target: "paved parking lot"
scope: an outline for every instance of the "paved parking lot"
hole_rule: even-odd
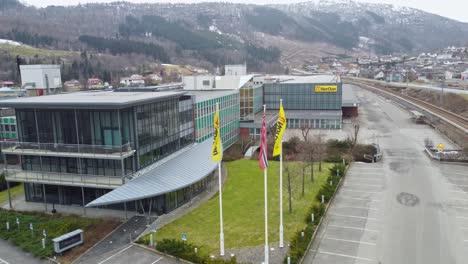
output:
[[[354,163],[349,171],[324,221],[324,227],[317,234],[317,242],[312,249],[314,257],[314,263],[369,263],[376,262],[377,245],[379,236],[382,228],[382,209],[383,189],[385,185],[385,178],[382,174],[382,163],[376,163],[374,164]]]
[[[360,119],[362,131],[360,141],[368,143],[379,143],[383,154],[383,160],[375,164],[354,163],[350,168],[335,199],[332,204],[304,262],[318,264],[350,263],[357,264],[365,263],[386,264],[436,264],[467,263],[468,255],[468,166],[440,163],[429,159],[424,152],[424,139],[428,138],[449,148],[453,145],[445,138],[427,126],[414,124],[405,110],[391,102],[357,88],[358,97],[361,102]]]
[[[129,245],[117,251],[102,257],[98,264],[126,264],[130,263],[147,264],[169,264],[180,263],[173,259],[156,253],[152,251],[145,249],[135,245]]]

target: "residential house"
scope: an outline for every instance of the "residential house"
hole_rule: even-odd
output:
[[[121,78],[120,84],[124,85],[125,86],[136,87],[140,87],[145,85],[145,81],[144,77],[138,74],[134,74],[129,77],[127,77]]]

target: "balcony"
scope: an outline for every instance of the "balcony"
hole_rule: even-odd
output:
[[[21,182],[37,183],[46,184],[65,185],[69,186],[110,188],[115,188],[122,185],[123,181],[121,176],[90,175],[86,174],[78,174],[55,172],[49,172],[33,171],[14,169],[5,169],[5,176],[8,181]]]
[[[130,156],[132,156],[135,151],[131,147],[130,143],[118,146],[100,145],[85,145],[71,144],[49,143],[16,142],[2,142],[2,152],[6,154],[26,155],[47,156],[73,157],[78,158],[86,158],[109,159],[117,160],[124,159]]]

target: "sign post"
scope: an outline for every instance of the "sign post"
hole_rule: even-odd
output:
[[[34,235],[33,230],[34,230],[33,225],[32,223],[29,224],[29,228],[31,231],[31,235],[33,236]]]
[[[20,228],[20,223],[19,218],[16,218],[16,223],[19,230]]]
[[[187,241],[187,235],[184,233],[183,232],[181,237],[183,241]]]
[[[6,222],[6,228],[8,232],[10,228],[9,222]]]

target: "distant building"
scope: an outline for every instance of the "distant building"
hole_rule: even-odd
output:
[[[145,85],[145,81],[143,76],[136,74],[134,74],[129,77],[127,77],[121,78],[120,84],[125,85],[123,86],[138,87],[143,86]]]
[[[147,82],[152,85],[157,85],[161,83],[162,82],[162,78],[157,74],[153,73],[146,76],[146,78]]]
[[[87,85],[88,89],[103,89],[104,87],[103,81],[101,79],[97,78],[89,78],[87,81]]]
[[[238,65],[225,65],[225,75],[228,76],[237,76],[246,75],[247,73],[247,69],[246,64],[240,64]]]
[[[74,79],[64,82],[64,90],[67,92],[73,92],[81,90],[82,87],[81,83],[77,80]]]
[[[60,65],[20,65],[20,69],[21,77],[22,87],[27,90],[30,96],[35,96],[49,94],[54,94],[62,92],[62,82],[61,78]]]
[[[2,83],[2,87],[13,87],[14,86],[14,82],[10,81],[3,81]]]
[[[461,80],[468,82],[468,68],[467,70],[461,73]]]
[[[379,71],[374,77],[375,80],[384,80],[385,78],[385,73],[383,71]]]

